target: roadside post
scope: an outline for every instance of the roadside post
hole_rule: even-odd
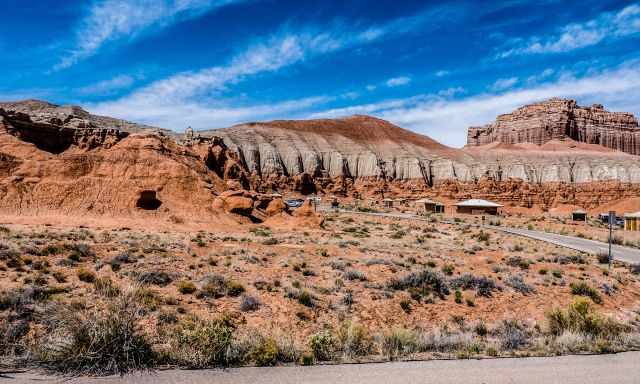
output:
[[[608,256],[609,266],[609,270],[611,269],[612,263],[612,236],[613,226],[615,223],[616,218],[616,214],[615,211],[609,211],[609,241]]]

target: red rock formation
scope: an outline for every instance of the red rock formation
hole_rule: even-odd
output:
[[[583,143],[594,144],[640,156],[640,130],[637,119],[631,114],[623,112],[611,112],[604,110],[603,105],[595,104],[590,107],[580,107],[572,100],[554,98],[543,102],[529,105],[519,108],[512,113],[498,116],[495,122],[481,127],[471,127],[468,131],[468,146],[477,146],[497,142],[511,144],[527,142],[541,145],[552,140],[560,140],[569,138]]]

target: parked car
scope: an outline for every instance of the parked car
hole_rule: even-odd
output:
[[[286,205],[291,208],[297,208],[303,205],[304,201],[305,200],[299,199],[287,199],[285,202]]]

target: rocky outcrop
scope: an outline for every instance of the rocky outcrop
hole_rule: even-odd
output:
[[[135,133],[154,131],[163,133],[168,136],[175,134],[168,130],[141,124],[134,123],[127,121],[110,117],[93,115],[78,106],[70,105],[58,105],[39,100],[30,99],[16,102],[0,102],[0,108],[18,114],[28,115],[31,120],[36,123],[43,123],[55,125],[64,128],[98,128]]]
[[[53,123],[34,122],[29,115],[20,112],[0,110],[0,129],[4,129],[7,133],[27,142],[31,143],[41,150],[56,154],[63,152],[73,146],[83,149],[91,149],[99,147],[110,147],[122,139],[128,136],[127,132],[120,131],[116,129],[107,129],[92,127],[73,127],[57,124],[58,123],[54,118]]]
[[[428,184],[455,177],[472,159],[462,151],[447,147],[429,138],[400,128],[386,121],[366,116],[354,116],[349,118],[300,121],[275,121],[263,123],[251,123],[218,130],[199,132],[208,135],[221,137],[227,145],[238,153],[246,169],[267,181],[281,177],[297,177],[296,182],[300,187],[314,189],[309,184],[309,176],[315,180],[344,177],[354,179],[366,177],[401,179],[421,179]]]
[[[631,113],[606,111],[601,104],[595,104],[590,107],[579,107],[574,100],[554,98],[543,102],[524,106],[509,114],[500,115],[494,123],[479,127],[471,127],[468,131],[467,146],[478,146],[497,142],[509,144],[522,143],[526,142],[541,145],[553,140],[571,139],[583,143],[600,145],[604,147],[640,156],[640,130],[637,119]]]

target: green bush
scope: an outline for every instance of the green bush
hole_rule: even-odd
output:
[[[79,280],[88,283],[93,283],[96,279],[96,274],[92,272],[85,269],[80,269],[77,273]]]
[[[374,340],[368,329],[361,325],[348,321],[344,321],[336,331],[336,337],[339,348],[346,357],[365,356],[370,355],[372,352],[374,344]]]
[[[312,352],[316,360],[322,361],[326,361],[333,360],[335,356],[336,345],[336,341],[329,331],[323,331],[312,335],[309,340],[309,345]]]
[[[236,297],[240,295],[245,292],[245,287],[240,283],[236,281],[229,281],[227,284],[227,295],[232,297]]]
[[[276,341],[272,338],[262,338],[256,347],[251,352],[250,356],[252,361],[254,361],[257,366],[271,366],[276,364],[279,353],[278,348]]]
[[[584,282],[580,282],[576,283],[570,283],[571,293],[574,295],[578,295],[583,296],[590,297],[594,303],[598,304],[602,304],[602,298],[598,291],[594,288]]]
[[[183,281],[178,282],[178,291],[183,294],[190,294],[194,293],[197,289],[194,283],[190,281],[186,280],[181,280]]]
[[[558,309],[554,309],[546,314],[547,330],[550,335],[559,336],[566,331],[570,331],[579,333],[590,336],[606,338],[610,339],[618,336],[622,333],[628,330],[626,326],[610,318],[605,318],[594,310],[591,303],[587,299],[581,298],[577,298],[566,310]]]

